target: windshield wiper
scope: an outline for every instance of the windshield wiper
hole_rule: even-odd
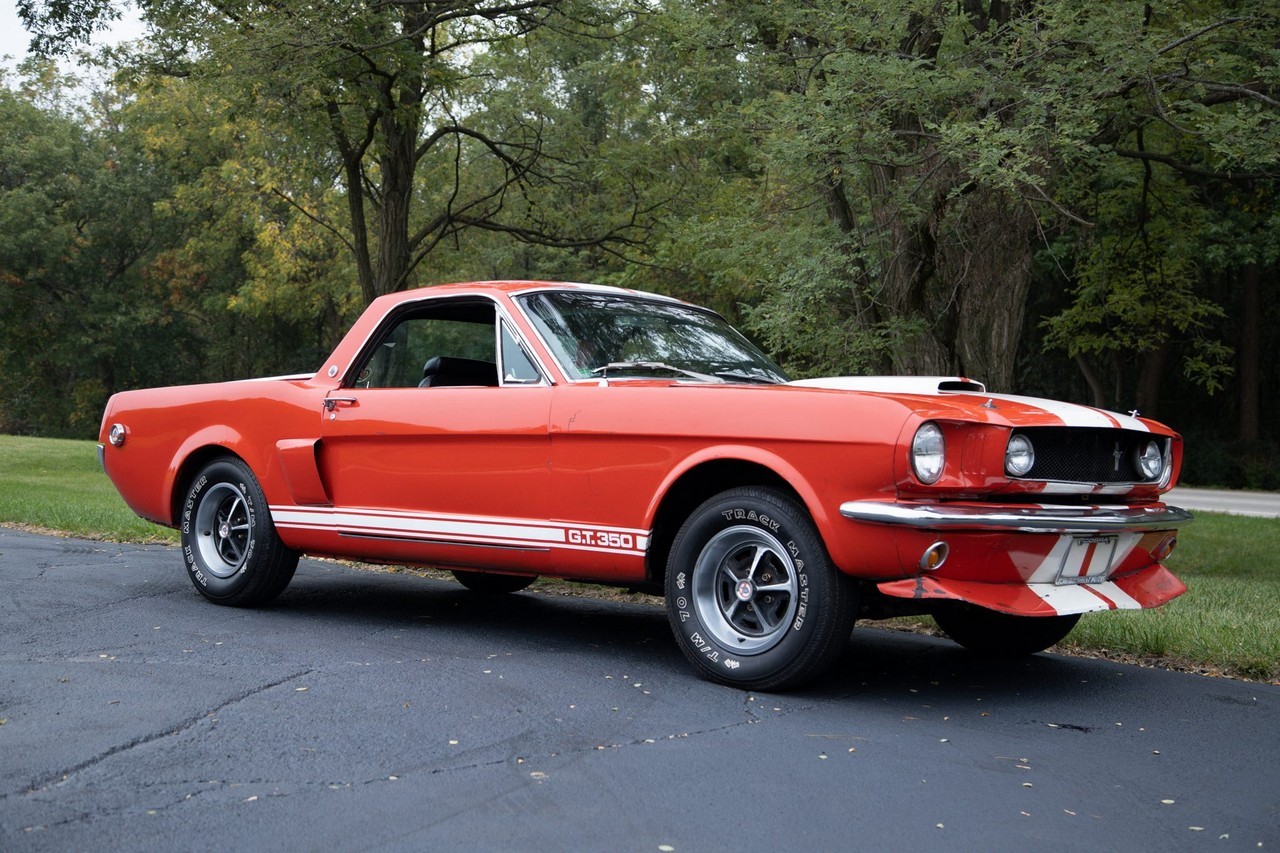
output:
[[[603,378],[608,379],[610,371],[633,371],[650,372],[659,371],[670,372],[702,382],[725,384],[726,380],[716,376],[695,372],[656,361],[627,361],[623,362],[612,362],[592,370],[592,374],[599,374]]]
[[[719,370],[715,371],[715,376],[720,377],[728,381],[741,382],[749,384],[767,384],[771,385],[780,384],[778,380],[736,369],[730,370]]]

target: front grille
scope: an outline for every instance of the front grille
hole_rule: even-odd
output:
[[[1016,430],[1031,440],[1035,451],[1035,463],[1029,472],[1020,479],[1088,483],[1130,483],[1144,481],[1136,466],[1137,455],[1153,437],[1150,433],[1104,428],[1041,427]]]

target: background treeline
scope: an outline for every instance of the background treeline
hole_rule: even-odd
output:
[[[147,41],[78,59],[97,82],[71,79],[41,58],[3,73],[0,103],[0,432],[90,437],[108,394],[126,388],[313,370],[367,301],[382,293],[444,281],[496,278],[588,280],[665,292],[718,308],[800,375],[879,372],[967,374],[1001,391],[1041,394],[1161,417],[1189,437],[1188,482],[1280,488],[1280,299],[1280,17],[1272,0],[1080,3],[1073,0],[625,2],[362,0],[136,0],[152,31]],[[18,0],[36,49],[49,57],[73,51],[117,12],[110,0],[81,4]]]

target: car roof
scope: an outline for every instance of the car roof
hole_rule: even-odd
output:
[[[409,301],[433,295],[458,294],[501,293],[511,297],[535,292],[556,291],[573,291],[619,295],[683,304],[692,304],[670,296],[632,289],[588,283],[538,280],[491,280],[472,282],[434,285],[400,292],[392,295],[396,301]]]

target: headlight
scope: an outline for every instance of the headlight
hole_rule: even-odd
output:
[[[1143,479],[1155,481],[1163,475],[1165,465],[1164,454],[1157,440],[1150,440],[1139,449],[1136,458],[1136,466]]]
[[[926,423],[917,430],[913,439],[911,453],[911,464],[916,477],[924,484],[933,484],[939,479],[943,471],[945,456],[945,444],[941,429],[935,423]]]
[[[1014,434],[1009,440],[1006,451],[1005,466],[1006,473],[1014,477],[1024,477],[1035,464],[1035,452],[1031,440],[1023,434]]]

